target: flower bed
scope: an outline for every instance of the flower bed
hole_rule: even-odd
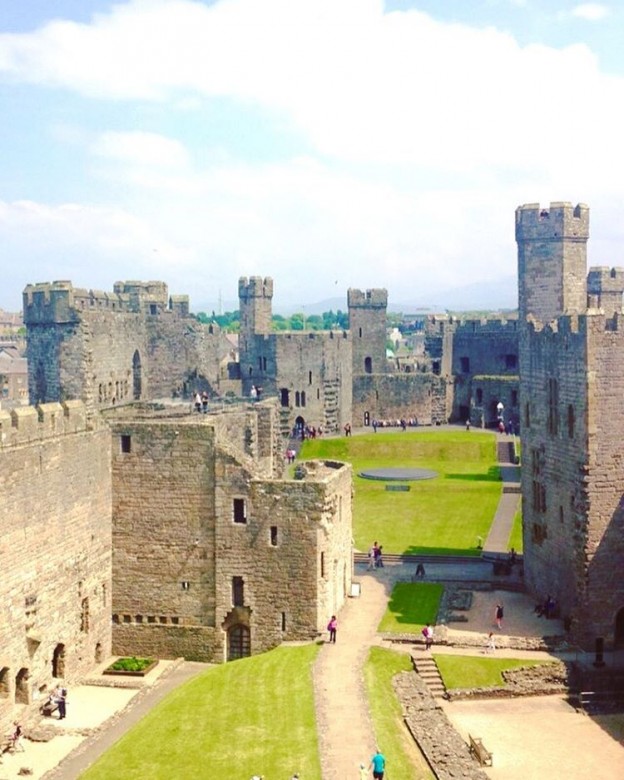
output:
[[[103,675],[115,675],[137,677],[143,677],[149,672],[158,664],[158,660],[149,658],[126,657],[117,660],[103,671]]]

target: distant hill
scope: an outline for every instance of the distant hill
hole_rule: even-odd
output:
[[[425,292],[406,298],[405,291],[400,291],[401,298],[395,297],[390,290],[389,297],[388,311],[393,313],[442,312],[449,310],[456,312],[467,311],[489,311],[512,310],[517,308],[518,295],[517,290],[517,280],[515,276],[507,276],[485,282],[476,282],[468,285]],[[274,303],[273,313],[288,317],[295,313],[318,314],[329,311],[347,311],[347,298],[345,289],[344,295],[304,304]],[[210,314],[214,311],[219,314],[219,302],[202,302],[193,309],[197,312],[202,311]],[[238,310],[238,300],[221,301],[222,312]]]

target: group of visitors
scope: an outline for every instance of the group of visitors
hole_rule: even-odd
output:
[[[394,419],[373,419],[371,424],[375,433],[377,428],[400,427],[404,430],[408,427],[414,427],[418,426],[418,418],[396,418]]]
[[[549,594],[543,602],[536,605],[534,611],[539,617],[545,617],[548,619],[554,618],[557,608],[557,604],[554,598]]]
[[[383,547],[375,540],[368,553],[368,570],[371,570],[384,567],[383,560]]]
[[[299,425],[295,425],[291,433],[291,437],[294,439],[299,439],[303,441],[307,439],[314,439],[323,435],[323,428],[319,425],[318,427],[309,425],[297,424]]]
[[[209,398],[208,393],[204,390],[200,395],[199,391],[195,393],[194,400],[194,405],[196,413],[207,413],[208,409],[208,404]]]

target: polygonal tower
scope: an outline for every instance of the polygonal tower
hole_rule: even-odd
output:
[[[353,375],[380,373],[386,373],[386,332],[387,290],[383,289],[370,289],[365,292],[355,289],[348,289],[349,326],[352,340],[352,355]]]
[[[526,204],[516,209],[516,239],[518,248],[519,319],[522,324],[529,313],[544,324],[561,314],[585,312],[586,306],[587,243],[589,235],[589,208],[582,203],[575,206],[568,202],[552,202],[549,209],[541,208],[539,204]]]

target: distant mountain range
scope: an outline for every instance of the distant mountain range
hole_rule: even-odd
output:
[[[426,312],[463,311],[495,311],[516,309],[518,300],[517,281],[515,275],[484,282],[478,282],[458,287],[424,293],[410,298],[395,298],[390,290],[388,308],[388,312],[405,314]],[[287,317],[295,313],[318,314],[328,311],[347,310],[346,289],[344,295],[304,304],[274,303],[273,312]],[[203,311],[207,313],[219,312],[219,304],[215,302],[205,302],[194,307],[194,311]],[[237,300],[221,301],[222,312],[236,311],[239,305]]]

